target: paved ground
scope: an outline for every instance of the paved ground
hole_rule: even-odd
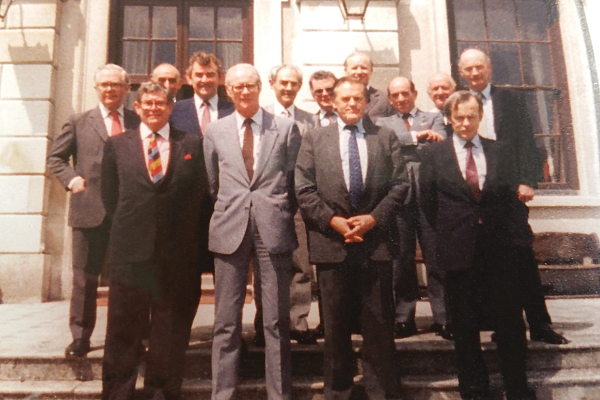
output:
[[[65,347],[70,343],[71,338],[68,326],[68,302],[62,301],[38,304],[0,304],[0,357],[13,356],[63,356]],[[600,299],[554,299],[546,301],[553,319],[555,329],[563,333],[574,342],[570,346],[593,342],[600,342]],[[202,304],[199,309],[193,325],[192,342],[198,343],[210,340],[214,309],[214,305]],[[92,344],[97,355],[102,352],[106,327],[106,307],[102,306],[98,308],[97,325],[92,338]],[[431,311],[427,302],[418,302],[417,321],[420,328],[426,329],[431,322]],[[255,311],[254,304],[246,304],[243,312],[244,335],[253,335],[252,323]],[[316,303],[314,303],[309,318],[309,323],[313,328],[318,322],[318,317]],[[417,336],[404,340],[418,340]],[[488,335],[484,334],[484,341]]]

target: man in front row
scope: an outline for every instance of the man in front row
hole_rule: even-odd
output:
[[[387,399],[400,398],[395,366],[395,349],[393,333],[392,254],[395,213],[408,196],[409,187],[404,175],[404,167],[398,140],[391,130],[378,127],[365,115],[367,95],[365,85],[353,77],[344,77],[337,82],[333,92],[334,105],[339,117],[336,124],[309,131],[303,136],[302,145],[296,165],[296,194],[309,234],[310,261],[316,264],[322,297],[325,322],[325,399],[348,399],[352,392],[354,367],[351,336],[354,319],[354,299],[358,299],[364,341],[362,350],[365,387],[369,398]]]
[[[141,85],[137,92],[134,107],[143,122],[139,128],[109,138],[105,147],[102,165],[101,190],[103,203],[112,222],[109,245],[110,286],[106,340],[102,374],[103,390],[102,398],[106,400],[133,399],[142,345],[150,322],[149,347],[146,359],[144,399],[178,399],[183,377],[185,354],[189,341],[191,328],[200,297],[200,277],[201,263],[207,259],[206,241],[202,241],[202,209],[210,204],[201,141],[199,137],[170,128],[167,122],[173,106],[173,99],[162,85],[148,82]]]
[[[249,263],[253,263],[255,273],[260,274],[265,343],[266,381],[268,398],[289,400],[291,396],[290,297],[293,250],[298,246],[294,228],[293,171],[300,144],[300,135],[294,121],[288,118],[276,117],[262,109],[259,104],[261,81],[257,70],[250,64],[238,64],[228,70],[225,81],[228,93],[235,106],[234,114],[209,124],[204,139],[204,152],[212,199],[215,203],[209,230],[209,250],[214,253],[215,275],[215,313],[212,358],[212,400],[232,399],[236,397],[237,374],[241,352],[242,310],[245,296]]]
[[[483,103],[477,96],[466,91],[454,93],[449,99],[446,106],[454,132],[453,136],[440,143],[435,143],[422,151],[420,171],[420,199],[422,208],[429,222],[437,234],[437,262],[446,273],[446,292],[455,341],[460,394],[463,399],[492,399],[489,379],[482,356],[479,331],[482,323],[492,324],[497,334],[498,354],[507,400],[536,399],[535,391],[529,386],[526,376],[526,359],[527,347],[522,310],[523,291],[519,270],[521,249],[530,245],[531,238],[518,234],[521,208],[517,194],[518,180],[510,150],[505,143],[484,139],[477,134],[483,115]],[[480,321],[481,316],[491,317],[490,321]]]

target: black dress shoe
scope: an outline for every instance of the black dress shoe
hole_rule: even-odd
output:
[[[397,338],[404,338],[416,335],[417,334],[417,330],[415,322],[414,321],[412,322],[405,323],[397,322],[395,323],[395,327],[394,331],[396,339]]]
[[[322,323],[320,323],[315,329],[314,331],[317,338],[324,338],[325,333],[324,330],[324,324]]]
[[[85,357],[90,350],[90,341],[86,339],[75,339],[65,350],[65,358],[80,358]]]
[[[570,343],[570,341],[560,334],[555,331],[547,324],[543,325],[537,326],[530,326],[530,339],[534,341],[540,341],[549,344],[555,344],[557,345]]]
[[[443,339],[450,340],[454,340],[454,338],[450,327],[446,325],[442,325],[437,323],[433,323],[430,328],[430,331],[435,333],[438,336],[442,337]]]
[[[315,332],[309,329],[305,331],[300,331],[294,330],[290,331],[290,339],[296,341],[300,344],[309,345],[313,345],[317,344],[317,337]]]
[[[256,347],[259,347],[264,348],[266,344],[265,341],[265,339],[264,332],[257,332],[254,337],[252,341],[252,345]]]

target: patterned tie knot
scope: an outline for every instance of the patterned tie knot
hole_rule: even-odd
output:
[[[473,142],[471,140],[467,140],[465,144],[464,143],[464,148],[469,149],[475,146]]]

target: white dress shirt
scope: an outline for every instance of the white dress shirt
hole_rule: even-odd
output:
[[[113,119],[111,115],[109,110],[101,103],[99,105],[103,120],[107,130],[107,134],[110,136],[112,129]],[[124,117],[124,107],[122,104],[117,110],[119,120],[122,128],[122,132],[126,131],[125,130]]]
[[[213,97],[208,100],[209,105],[210,121],[213,122],[218,119],[218,95],[215,94]],[[202,122],[202,117],[204,113],[205,104],[204,106],[204,100],[196,94],[194,94],[194,102],[198,115],[198,119],[201,126]]]
[[[157,146],[160,154],[163,177],[166,175],[170,157],[170,144],[169,140],[170,136],[170,130],[168,123],[156,133]],[[144,152],[144,158],[149,177],[152,179],[149,168],[148,161],[148,149],[150,141],[150,137],[153,131],[143,123],[141,123],[139,128]]]
[[[477,169],[479,185],[481,191],[485,182],[487,171],[487,167],[486,160],[479,135],[477,135],[470,141],[473,143],[472,152],[475,163]],[[467,149],[464,147],[467,141],[461,138],[456,134],[452,135],[454,148],[457,158],[460,170],[463,177],[466,181]]]
[[[294,119],[295,117],[295,107],[292,103],[291,107],[285,108],[280,103],[276,101],[274,104],[274,115],[279,116],[285,116]]]
[[[319,125],[322,126],[329,126],[330,122],[328,118],[326,118],[326,111],[322,109],[319,109],[319,111],[317,115],[319,120]],[[333,117],[333,123],[337,122],[338,118],[338,114],[332,111]]]
[[[481,93],[483,96],[482,100],[483,104],[484,114],[483,120],[481,123],[486,125],[480,128],[480,132],[479,133],[481,136],[491,140],[496,140],[497,137],[494,126],[494,116],[492,99],[491,94],[491,86],[489,83],[487,86]],[[478,95],[478,92],[471,91],[472,94]]]
[[[340,152],[345,183],[348,189],[350,188],[350,172],[349,149],[349,139],[351,135],[349,130],[345,129],[346,124],[340,120],[340,123],[337,125],[340,136]],[[365,131],[363,127],[363,121],[362,119],[355,123],[358,129],[356,136],[360,160],[363,183],[365,182],[367,174],[368,158],[367,146],[364,134]]]
[[[262,130],[263,114],[262,108],[260,108],[255,115],[251,117],[252,120],[251,127],[253,134],[253,159],[254,157],[253,169],[256,170],[258,159],[260,147],[261,132]],[[244,148],[243,147],[245,128],[244,121],[247,119],[236,111],[235,110],[235,116],[237,125],[240,144],[240,149]]]

